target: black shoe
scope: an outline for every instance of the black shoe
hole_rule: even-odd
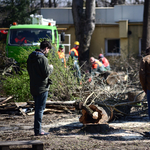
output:
[[[49,132],[41,131],[41,133],[37,134],[34,135],[36,136],[41,136],[51,134]]]
[[[143,132],[144,135],[142,136],[146,137],[150,137],[150,132]]]

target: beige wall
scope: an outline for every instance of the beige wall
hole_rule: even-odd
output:
[[[129,31],[133,32],[131,33],[132,34],[128,36],[129,42],[128,41],[129,51],[129,55],[131,55],[138,56],[139,52],[139,39],[143,38],[142,37],[142,32],[143,28],[142,23],[138,23],[140,24],[129,24]]]
[[[137,56],[139,55],[139,40],[142,36],[142,23],[134,23],[122,22],[121,20],[121,23],[110,25],[96,25],[92,36],[89,55],[97,58],[100,53],[106,54],[105,53],[105,39],[116,39],[114,38],[120,39],[121,54],[122,56],[125,54],[124,58],[125,57],[132,56],[132,55]],[[58,28],[66,28],[68,29],[64,32],[67,34],[71,34],[71,47],[73,47],[75,39],[75,30],[73,25],[59,25]],[[128,31],[132,32],[130,33],[132,34],[128,35]]]
[[[108,38],[110,39],[115,38],[119,38],[119,26],[117,25],[96,25],[95,30],[92,36],[90,50],[90,56],[94,56],[96,57],[101,53],[103,53],[104,55],[105,51],[105,39]]]

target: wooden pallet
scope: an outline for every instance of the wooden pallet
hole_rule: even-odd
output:
[[[33,140],[31,141],[12,141],[0,142],[0,150],[10,150],[9,146],[22,145],[32,145],[32,149],[35,150],[44,150],[43,146],[43,142],[42,142],[39,140]]]

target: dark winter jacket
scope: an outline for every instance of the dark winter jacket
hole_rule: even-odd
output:
[[[27,68],[30,78],[30,91],[32,95],[38,95],[49,90],[49,86],[48,79],[53,70],[54,69],[50,67],[48,63],[48,59],[46,58],[42,52],[40,52],[41,50],[36,49],[36,51],[32,52],[29,56],[27,62]]]
[[[148,89],[149,91],[150,89],[150,55],[146,55],[148,56],[143,57],[140,64],[139,76],[142,87],[146,94]]]

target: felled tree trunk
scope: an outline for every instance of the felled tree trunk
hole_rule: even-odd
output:
[[[83,108],[82,111],[82,115],[79,119],[80,122],[84,124],[104,124],[108,122],[112,119],[113,115],[113,110],[112,112],[111,108],[104,107],[100,107],[96,105],[90,105],[89,108],[94,112],[98,112],[98,117],[97,119],[93,119],[91,115]]]

